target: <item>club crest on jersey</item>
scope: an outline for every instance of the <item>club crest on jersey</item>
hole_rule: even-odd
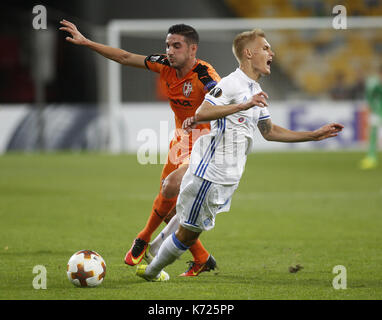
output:
[[[243,123],[245,121],[245,117],[240,117],[239,119],[238,117],[238,122],[241,123]]]
[[[184,83],[183,88],[183,93],[185,97],[189,97],[191,93],[193,88],[192,87],[192,83],[188,81]]]

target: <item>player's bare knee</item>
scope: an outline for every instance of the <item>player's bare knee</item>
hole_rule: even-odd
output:
[[[169,199],[174,197],[178,195],[179,193],[181,182],[184,175],[187,170],[188,166],[189,165],[183,165],[171,173],[163,180],[162,185],[162,194],[164,197]]]
[[[170,199],[178,195],[180,186],[180,184],[177,179],[171,176],[168,176],[163,182],[161,191],[163,196],[166,198]]]

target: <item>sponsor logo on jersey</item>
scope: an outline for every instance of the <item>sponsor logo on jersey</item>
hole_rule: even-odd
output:
[[[183,88],[183,93],[185,97],[189,97],[191,93],[193,88],[192,87],[192,83],[188,81],[184,83]]]
[[[216,98],[220,97],[222,94],[222,89],[218,87],[213,88],[210,92],[210,96],[211,95]]]
[[[175,105],[179,105],[187,107],[191,107],[192,106],[190,101],[186,100],[174,99],[169,99],[171,103]]]

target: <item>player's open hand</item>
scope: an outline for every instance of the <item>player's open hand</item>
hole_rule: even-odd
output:
[[[189,118],[185,119],[182,125],[182,129],[189,133],[195,128],[197,123],[195,117],[196,116],[191,116],[193,117],[187,117]]]
[[[64,19],[59,22],[64,26],[62,27],[60,27],[59,30],[66,31],[70,33],[72,37],[66,37],[66,40],[74,44],[80,45],[84,45],[85,44],[87,40],[78,30],[76,26],[72,23]]]
[[[344,127],[343,125],[336,123],[332,123],[323,126],[320,128],[314,131],[313,132],[313,136],[315,141],[318,141],[337,136],[339,132],[341,132]]]
[[[249,109],[252,107],[256,106],[263,107],[267,107],[268,105],[266,99],[268,99],[268,95],[263,91],[260,92],[252,96],[251,99],[242,104],[242,109],[245,110]]]

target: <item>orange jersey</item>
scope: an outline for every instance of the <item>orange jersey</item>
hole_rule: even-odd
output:
[[[185,119],[194,115],[197,109],[203,101],[205,94],[213,88],[220,79],[220,77],[212,66],[206,62],[198,59],[197,62],[191,71],[182,79],[178,79],[176,75],[176,70],[170,66],[166,55],[150,55],[145,60],[146,67],[150,70],[160,74],[160,81],[167,90],[167,95],[172,109],[175,115],[175,125],[177,129],[180,129]],[[198,126],[198,128],[208,128],[209,124],[203,124]]]
[[[198,124],[191,134],[187,134],[182,128],[183,121],[189,117],[194,116],[197,109],[203,101],[205,94],[213,88],[221,78],[210,64],[198,59],[195,65],[185,77],[178,79],[176,74],[176,70],[170,66],[166,55],[151,55],[145,58],[145,64],[148,69],[160,74],[159,81],[165,89],[165,92],[175,116],[175,135],[170,144],[167,163],[162,174],[162,178],[166,176],[182,164],[188,163],[193,144],[199,136],[206,134],[210,131],[210,127],[209,123]]]

